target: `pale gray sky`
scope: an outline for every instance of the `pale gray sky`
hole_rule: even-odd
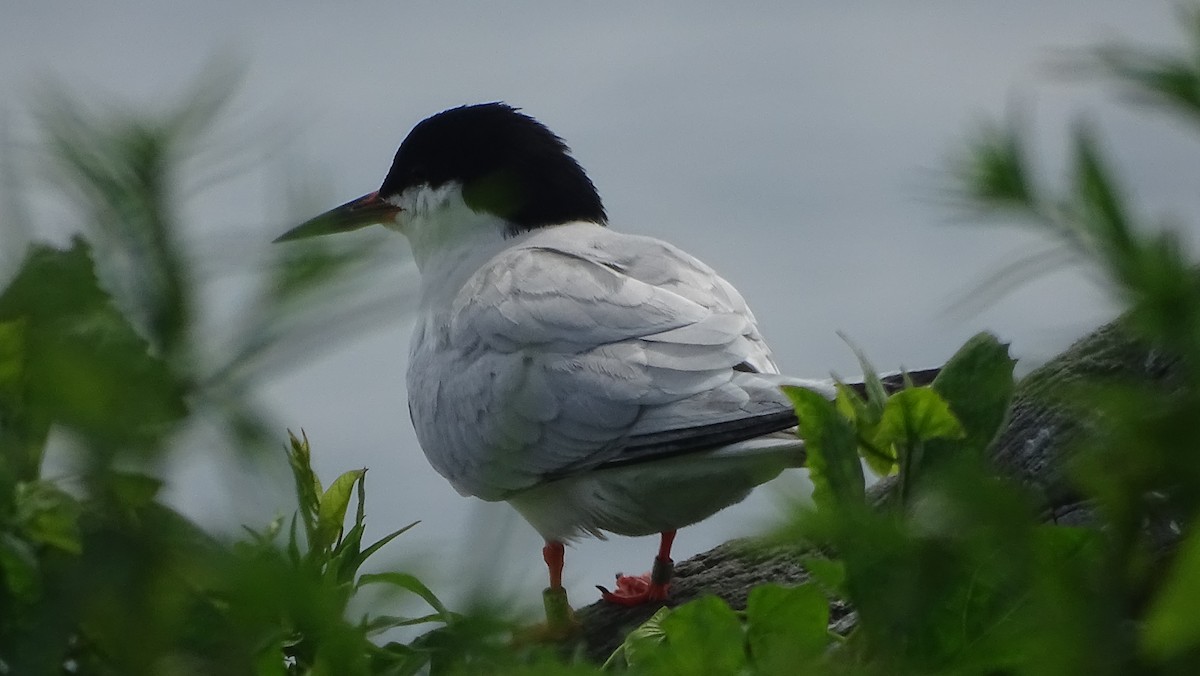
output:
[[[1176,124],[1117,104],[1111,89],[1056,79],[1048,66],[1068,50],[1119,37],[1151,45],[1177,42],[1171,1],[1043,0],[992,2],[738,3],[526,3],[229,1],[68,3],[7,0],[0,23],[0,101],[17,138],[33,138],[22,111],[37,83],[51,77],[85,97],[126,101],[150,109],[171,101],[206,64],[229,54],[248,68],[231,124],[268,130],[274,152],[263,163],[187,204],[192,238],[218,233],[242,250],[262,246],[286,228],[284,196],[273,191],[283,165],[321,179],[320,206],[331,206],[377,187],[408,128],[428,114],[462,103],[502,100],[522,107],[565,138],[606,199],[613,228],[670,239],[712,265],[738,287],[754,308],[784,370],[795,375],[857,374],[855,360],[834,332],[845,331],[885,370],[939,364],[973,332],[992,329],[1029,363],[1045,359],[1111,315],[1105,294],[1076,270],[1046,275],[975,314],[947,312],[957,298],[1039,241],[1019,231],[951,224],[952,211],[937,199],[947,185],[944,161],[979,122],[1017,107],[1030,116],[1047,176],[1058,176],[1066,124],[1076,114],[1096,118],[1123,170],[1136,181],[1138,202],[1154,214],[1199,212],[1197,146]],[[307,429],[325,477],[356,466],[369,466],[369,518],[377,534],[419,518],[423,524],[390,546],[397,557],[421,552],[430,586],[451,599],[454,574],[502,562],[491,582],[533,606],[544,583],[537,536],[506,508],[461,498],[425,464],[409,428],[403,379],[408,329],[397,288],[396,322],[338,347],[264,391],[282,425]],[[284,510],[281,494],[242,483],[226,486],[211,457],[187,458],[173,494],[186,511],[215,526]],[[652,540],[587,542],[568,553],[567,578],[576,605],[593,600],[592,584],[610,582],[612,572],[646,570],[654,553]],[[772,490],[796,490],[804,481],[796,471],[781,484],[679,535],[678,559],[750,530],[773,510]],[[213,299],[215,316],[238,299],[236,281]],[[229,492],[242,507],[228,508]]]

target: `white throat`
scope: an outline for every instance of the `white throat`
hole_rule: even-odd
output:
[[[408,190],[389,201],[401,208],[394,225],[388,225],[407,236],[416,264],[421,274],[421,307],[428,309],[448,304],[470,275],[499,252],[525,238],[527,233],[513,237],[505,237],[507,222],[491,213],[474,211],[464,202],[460,184],[452,183],[437,188],[421,187]]]

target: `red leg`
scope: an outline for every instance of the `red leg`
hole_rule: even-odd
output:
[[[561,542],[547,541],[543,549],[543,557],[548,569],[550,585],[543,591],[543,600],[547,621],[545,626],[534,633],[534,638],[539,641],[548,640],[555,641],[577,634],[580,626],[575,619],[567,597],[566,591],[562,584],[562,573],[564,565],[564,546]]]
[[[669,562],[671,561],[670,553],[676,534],[676,530],[671,530],[662,533],[660,539],[660,546],[657,559]]]
[[[559,542],[549,542],[549,540],[543,548],[543,558],[548,568],[550,585],[550,589],[562,589],[562,573],[564,566],[564,555],[565,549],[563,543]]]
[[[514,644],[558,642],[573,637],[581,631],[581,626],[575,618],[562,583],[565,547],[561,542],[547,541],[542,551],[549,575],[549,585],[543,592],[543,600],[546,617],[546,623],[515,633]]]
[[[651,573],[639,576],[627,576],[618,574],[616,580],[616,590],[611,592],[599,586],[604,600],[621,605],[632,606],[666,599],[673,573],[673,563],[670,553],[676,530],[662,532],[659,550]]]

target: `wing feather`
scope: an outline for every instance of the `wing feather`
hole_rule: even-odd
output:
[[[432,464],[462,492],[497,500],[545,481],[596,467],[640,462],[749,438],[794,426],[790,407],[772,381],[744,371],[747,364],[767,375],[778,371],[744,301],[730,285],[697,260],[658,240],[619,234],[597,227],[559,226],[534,235],[500,254],[469,278],[445,313],[430,315],[419,328],[412,360],[423,368],[410,370],[410,395],[418,436]]]

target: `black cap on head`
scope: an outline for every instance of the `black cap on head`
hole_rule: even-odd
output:
[[[562,140],[538,121],[501,101],[450,109],[425,119],[413,128],[396,153],[392,166],[379,191],[381,197],[390,197],[418,185],[440,186],[452,181],[462,183],[464,200],[471,208],[500,216],[512,224],[510,234],[572,221],[606,222],[606,215],[597,191]]]

